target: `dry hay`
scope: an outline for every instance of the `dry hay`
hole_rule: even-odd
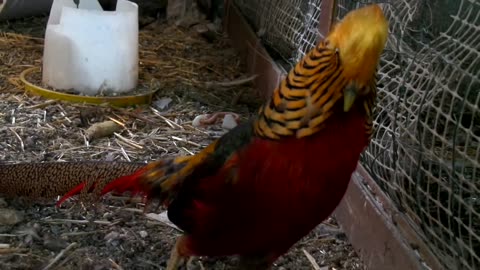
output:
[[[42,49],[45,18],[32,18],[6,23],[0,26],[0,115],[0,161],[5,162],[103,160],[134,161],[148,161],[168,155],[193,154],[225,132],[218,124],[203,128],[192,127],[192,120],[199,114],[230,110],[243,116],[243,120],[255,112],[259,104],[249,83],[225,83],[247,78],[237,53],[229,46],[225,37],[220,36],[210,44],[193,30],[162,24],[154,24],[140,32],[140,75],[150,89],[158,89],[152,106],[124,109],[68,103],[49,100],[25,94],[18,79],[19,73],[29,67],[41,65]],[[0,198],[0,207],[14,209],[24,220],[14,225],[0,226],[0,269],[106,269],[163,269],[177,231],[164,223],[146,218],[141,213],[142,204],[126,205],[122,199],[107,199],[106,204],[99,204],[95,211],[87,210],[55,209],[52,204],[27,204],[19,200],[4,200]],[[289,253],[278,261],[276,269],[311,269],[315,261],[326,269],[365,269],[333,220],[329,220],[306,237]],[[93,124],[108,120],[119,123],[123,128],[111,136],[88,141],[85,136],[85,130]],[[232,263],[231,259],[218,260],[203,260],[193,264],[198,268],[201,262],[208,269],[223,269]],[[167,109],[161,109],[158,101],[165,97],[172,99]]]
[[[205,130],[196,129],[190,123],[197,114],[219,111],[231,111],[247,116],[256,110],[258,102],[252,104],[251,85],[237,85],[225,87],[216,84],[248,77],[239,71],[242,67],[236,53],[223,38],[215,43],[208,43],[188,30],[161,25],[157,27],[141,31],[140,38],[140,75],[152,91],[158,89],[156,98],[168,97],[172,99],[167,110],[157,109],[155,101],[151,106],[126,109],[116,109],[103,106],[80,105],[53,101],[25,95],[18,78],[20,72],[29,67],[41,65],[43,28],[38,29],[32,37],[22,34],[22,31],[4,32],[0,40],[0,74],[5,77],[0,86],[0,98],[4,101],[0,105],[2,115],[0,132],[5,140],[0,143],[0,159],[7,161],[48,161],[105,159],[110,160],[151,160],[170,153],[188,154],[197,151],[223,132],[218,126]],[[100,139],[91,144],[85,140],[84,131],[90,124],[110,119],[116,121],[124,127],[122,131],[112,137]],[[44,26],[44,21],[38,20],[33,23]],[[239,93],[243,93],[240,97],[234,98]]]

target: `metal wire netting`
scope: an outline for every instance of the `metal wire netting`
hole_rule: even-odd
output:
[[[322,0],[268,0],[264,1],[244,0],[234,0],[234,2],[239,8],[268,49],[272,50],[279,56],[289,63],[294,63],[299,59],[304,56],[305,52],[315,45],[315,41],[318,35],[318,30],[317,30],[320,8]]]
[[[406,214],[412,227],[419,232],[441,263],[448,269],[480,269],[480,0],[391,0],[382,6],[390,24],[390,35],[380,66],[378,107],[375,121],[376,133],[361,161],[375,180],[396,205],[398,209]],[[235,0],[236,4],[256,30],[261,32],[262,41],[278,53],[292,65],[315,45],[318,36],[318,25],[322,0],[291,1],[283,0]],[[339,20],[349,11],[369,3],[387,1],[365,1],[337,0],[336,16]]]

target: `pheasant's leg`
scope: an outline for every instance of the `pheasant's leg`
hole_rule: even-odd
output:
[[[182,263],[182,259],[178,253],[175,247],[174,247],[171,252],[171,254],[169,260],[168,259],[166,270],[177,270]]]
[[[177,240],[171,252],[170,258],[169,259],[167,263],[167,267],[166,270],[177,270],[191,255],[187,247],[187,236],[181,235]]]

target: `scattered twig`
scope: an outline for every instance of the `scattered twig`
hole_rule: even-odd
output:
[[[24,143],[22,139],[19,135],[13,128],[9,127],[9,129],[16,137],[19,141],[20,143],[20,147],[22,152],[26,151],[25,150],[24,147]]]
[[[114,135],[123,142],[129,145],[130,146],[131,146],[140,150],[144,149],[142,148],[144,147],[136,143],[131,140],[124,137],[118,133],[114,132]]]
[[[63,233],[59,236],[64,237],[81,236],[95,234],[105,232],[105,230],[94,230],[96,231],[80,232],[73,232]]]
[[[48,100],[42,103],[37,104],[26,107],[26,109],[32,110],[37,109],[41,109],[49,106],[54,104],[58,102],[57,100]]]
[[[155,124],[156,122],[141,115],[140,114],[131,112],[124,109],[122,109],[115,107],[113,107],[111,108],[119,113],[130,116],[148,123]],[[114,115],[118,115],[116,114],[114,113]]]
[[[101,225],[112,225],[113,223],[109,221],[99,220],[92,221],[86,220],[80,220],[62,219],[50,219],[48,220],[44,220],[42,221],[46,223],[57,224],[63,224],[67,223],[80,224],[86,224],[93,223]]]
[[[130,158],[123,147],[121,145],[120,150],[121,148],[121,152],[125,159],[129,162],[131,162],[131,159]]]
[[[194,155],[194,153],[186,148],[184,147],[181,148],[189,154],[192,155]]]
[[[171,136],[172,139],[179,141],[184,142],[188,144],[192,145],[196,147],[201,147],[201,145],[197,143],[181,138],[175,136]]]
[[[51,268],[57,261],[59,261],[62,256],[76,245],[76,242],[73,242],[68,246],[57,254],[57,255],[48,265],[43,268],[43,270],[47,270]]]
[[[0,237],[17,237],[20,235],[12,234],[0,234]]]
[[[151,109],[154,113],[156,115],[166,122],[171,128],[176,128],[183,129],[183,127],[175,122],[170,120],[162,115],[161,115],[159,111],[152,107],[151,108]]]
[[[311,264],[313,268],[313,269],[318,270],[324,270],[326,269],[322,269],[317,263],[313,257],[307,250],[303,249],[302,250],[303,252]]]
[[[3,248],[5,249],[0,249],[0,254],[4,254],[21,253],[26,252],[29,250],[25,248]]]
[[[136,213],[141,214],[145,213],[144,212],[144,210],[135,208],[118,207],[116,206],[108,206],[109,208],[116,209],[123,211]]]
[[[123,127],[124,128],[127,126],[122,122],[112,117],[108,116],[107,117],[107,118],[119,125]]]
[[[119,270],[123,270],[123,268],[118,264],[110,258],[109,259],[110,262],[114,268]]]
[[[258,75],[252,75],[252,76],[245,78],[241,78],[239,79],[226,82],[207,82],[204,84],[208,87],[216,86],[227,87],[237,86],[240,85],[253,81]]]

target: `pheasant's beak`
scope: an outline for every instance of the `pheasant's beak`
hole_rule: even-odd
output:
[[[357,92],[354,86],[347,86],[344,91],[344,112],[348,112],[351,108],[352,107],[357,96]]]

